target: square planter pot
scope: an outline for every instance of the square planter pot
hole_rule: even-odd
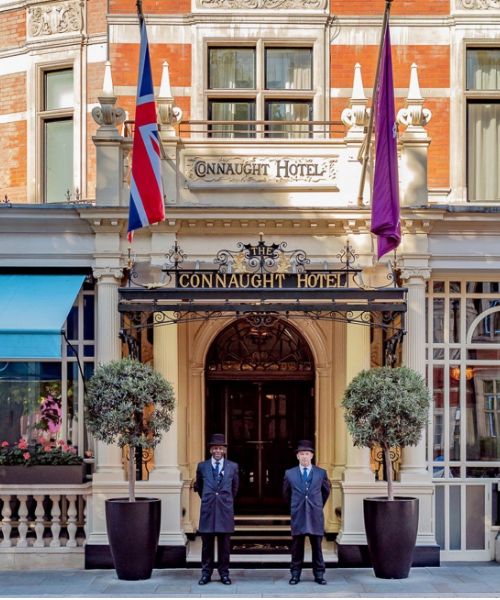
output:
[[[85,481],[86,467],[85,463],[80,465],[40,465],[30,466],[16,465],[8,466],[0,465],[0,484],[8,485],[11,484],[15,485],[66,484],[80,484]]]

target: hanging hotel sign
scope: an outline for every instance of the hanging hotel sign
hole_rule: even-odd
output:
[[[168,278],[179,289],[225,289],[232,290],[279,289],[292,288],[305,290],[346,288],[356,283],[355,278],[361,271],[350,266],[350,258],[344,253],[339,255],[342,269],[329,269],[325,266],[322,270],[309,268],[310,261],[305,251],[299,249],[286,251],[287,242],[275,243],[266,243],[262,238],[255,244],[238,242],[236,251],[224,249],[219,251],[213,262],[218,266],[214,269],[192,269],[178,268],[183,259],[182,253],[176,252],[170,262],[173,268],[167,267],[163,269]]]
[[[326,186],[331,189],[337,189],[337,172],[338,156],[309,156],[305,157],[291,156],[245,156],[223,155],[214,156],[202,155],[185,155],[183,171],[190,188],[209,186],[213,187],[219,184],[241,186],[252,183],[252,187],[285,186],[299,187],[306,186]]]

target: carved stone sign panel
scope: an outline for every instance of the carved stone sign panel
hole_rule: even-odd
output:
[[[48,35],[79,32],[82,30],[82,10],[79,1],[68,1],[32,6],[28,7],[27,11],[28,33],[28,37],[39,37]]]
[[[459,0],[459,7],[466,9],[476,10],[487,9],[500,9],[500,0]]]
[[[338,157],[334,155],[305,157],[245,156],[223,155],[218,156],[186,155],[184,159],[183,171],[188,183],[189,187],[201,187],[207,185],[213,188],[216,184],[225,185],[249,185],[263,187],[269,187],[286,185],[299,186],[321,185],[337,189],[337,167]]]
[[[322,9],[326,8],[326,0],[197,0],[197,8],[235,9],[307,9]]]

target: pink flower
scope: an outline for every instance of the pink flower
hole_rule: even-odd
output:
[[[2,447],[7,447],[9,446],[9,442],[7,441],[2,441],[1,446]]]
[[[49,445],[45,445],[43,448],[44,451],[46,452],[50,452],[52,449],[53,448]]]
[[[66,444],[65,443],[63,440],[58,440],[57,443],[58,446],[62,446]]]
[[[68,451],[73,454],[77,454],[75,453],[77,452],[75,447],[68,447]]]
[[[28,448],[28,445],[26,440],[22,438],[21,438],[18,443],[18,448],[22,450],[24,450]]]
[[[23,452],[23,457],[25,460],[29,460],[31,456],[29,452],[25,452],[24,454]]]

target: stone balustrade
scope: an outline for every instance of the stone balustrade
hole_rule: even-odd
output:
[[[15,559],[16,554],[32,555],[29,564],[35,568],[39,561],[33,560],[33,554],[47,555],[48,554],[75,553],[81,556],[76,565],[83,560],[83,548],[86,537],[86,516],[92,492],[91,482],[79,485],[0,485],[0,568],[9,568],[20,562]]]

